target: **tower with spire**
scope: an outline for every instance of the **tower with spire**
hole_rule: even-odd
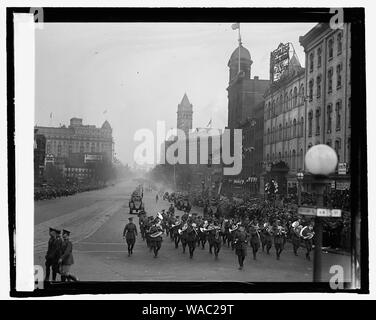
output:
[[[193,107],[188,98],[186,93],[185,93],[182,99],[180,104],[178,104],[177,117],[177,128],[183,130],[186,134],[187,136],[188,132],[192,129],[193,108]]]

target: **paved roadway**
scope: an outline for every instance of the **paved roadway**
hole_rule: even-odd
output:
[[[44,265],[44,259],[48,238],[48,230],[50,226],[58,228],[66,228],[72,232],[71,237],[73,242],[75,263],[72,268],[72,272],[82,281],[208,281],[257,281],[264,282],[271,281],[308,282],[312,280],[312,262],[306,260],[302,248],[298,257],[294,256],[290,244],[286,246],[279,261],[275,260],[275,252],[273,247],[270,255],[260,252],[256,261],[251,258],[252,254],[249,248],[245,263],[244,270],[238,270],[237,258],[233,250],[223,245],[217,261],[208,251],[208,244],[204,250],[196,248],[193,259],[189,259],[188,249],[184,255],[180,246],[177,250],[169,238],[164,238],[158,258],[154,258],[139,234],[136,243],[133,256],[128,257],[126,245],[122,238],[123,227],[128,221],[129,214],[128,205],[129,198],[137,183],[133,181],[127,181],[105,189],[87,192],[64,198],[35,202],[35,237],[34,250],[35,264]],[[323,258],[323,279],[330,279],[329,269],[333,265],[339,265],[344,267],[346,280],[349,276],[350,257],[338,254],[324,253]],[[144,192],[145,207],[149,215],[155,215],[157,211],[168,207],[169,203],[160,199],[156,204],[155,197],[156,192]],[[134,221],[138,227],[138,217],[134,215]],[[192,211],[200,213],[199,208]]]

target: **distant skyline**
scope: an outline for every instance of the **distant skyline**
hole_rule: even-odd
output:
[[[44,28],[36,31],[36,79],[35,124],[43,126],[69,125],[69,119],[73,117],[83,118],[83,123],[99,126],[107,119],[113,129],[116,156],[124,163],[133,164],[133,151],[138,143],[133,141],[133,135],[138,129],[147,128],[154,131],[158,120],[165,120],[168,129],[176,126],[177,107],[185,92],[193,106],[193,127],[205,127],[212,118],[212,128],[224,128],[227,124],[227,90],[229,76],[227,64],[232,53],[238,45],[238,32],[231,29],[231,22],[225,23],[58,23],[44,24]],[[310,23],[291,23],[287,24],[267,23],[241,23],[242,43],[250,52],[253,61],[251,73],[251,77],[257,76],[261,79],[269,79],[269,54],[281,43],[291,42],[303,67],[304,67],[304,52],[298,41],[300,36],[308,32],[316,24]]]

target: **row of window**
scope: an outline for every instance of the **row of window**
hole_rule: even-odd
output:
[[[283,127],[281,123],[280,123],[278,127],[278,128],[273,127],[271,131],[269,127],[267,130],[266,137],[266,144],[274,143],[279,141],[292,139],[295,138],[299,137],[303,137],[304,133],[304,119],[302,116],[299,123],[295,118],[290,124],[286,123]]]
[[[336,86],[337,90],[341,88],[342,84],[342,63],[341,63],[336,66],[336,81],[337,79]],[[333,89],[333,69],[332,67],[328,69],[327,78],[327,89],[329,94],[332,93]],[[319,98],[321,97],[322,87],[321,82],[322,84],[322,75],[318,75],[316,78],[316,97]],[[309,80],[308,89],[308,95],[309,101],[313,101],[314,89],[314,79]]]
[[[289,151],[289,154],[286,150],[284,154],[284,155],[280,152],[277,154],[272,153],[271,158],[267,153],[266,160],[267,162],[272,161],[279,160],[277,161],[282,161],[286,162],[290,169],[294,170],[297,169],[303,168],[304,157],[303,150],[304,149],[299,150],[301,151],[297,153],[295,149]]]
[[[339,32],[336,37],[336,39],[337,55],[341,55],[343,46],[343,37],[342,32]],[[334,55],[334,45],[335,41],[333,36],[328,40],[327,44],[328,48],[328,60],[332,59]],[[310,74],[314,69],[315,53],[316,52],[312,51],[309,56],[309,70]],[[320,68],[322,64],[322,48],[321,46],[316,50],[317,56],[317,64],[316,62],[317,68]]]
[[[332,132],[333,122],[333,105],[329,103],[326,109],[326,130],[327,134]],[[338,100],[335,105],[335,130],[337,131],[341,130],[341,117],[342,101]],[[321,120],[321,109],[320,107],[315,110],[315,125],[316,123],[315,133],[316,135],[320,135],[321,131],[321,126],[320,128]],[[313,121],[314,113],[311,109],[308,113],[308,136],[311,137],[313,133]]]
[[[304,87],[302,83],[299,89],[299,94],[297,86],[290,90],[289,94],[286,92],[283,97],[282,93],[281,95],[271,102],[269,101],[265,106],[266,113],[265,118],[268,119],[275,117],[282,113],[292,109],[304,103],[305,98],[304,95]]]

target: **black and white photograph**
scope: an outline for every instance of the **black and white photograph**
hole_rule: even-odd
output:
[[[221,11],[198,9],[195,19],[189,10],[175,8],[172,13],[162,8],[143,16],[145,9],[119,8],[72,8],[41,8],[8,8],[7,15],[14,40],[8,45],[14,66],[13,74],[14,88],[8,94],[8,112],[13,111],[15,166],[8,174],[14,176],[15,211],[9,217],[15,264],[11,265],[12,281],[24,293],[20,279],[34,272],[32,293],[49,295],[101,288],[108,284],[125,293],[184,292],[195,293],[195,283],[199,292],[337,292],[368,291],[368,235],[364,12],[363,8],[277,9]],[[23,69],[24,45],[28,45],[27,57],[35,62],[27,70]],[[19,82],[33,81],[24,96]],[[34,269],[29,273],[20,271],[31,261]],[[20,145],[25,145],[27,157],[19,156]],[[23,254],[20,246],[25,241],[28,255]],[[30,229],[27,242],[20,233]],[[17,106],[18,102],[27,109],[27,115]],[[9,103],[13,91],[15,105]]]

